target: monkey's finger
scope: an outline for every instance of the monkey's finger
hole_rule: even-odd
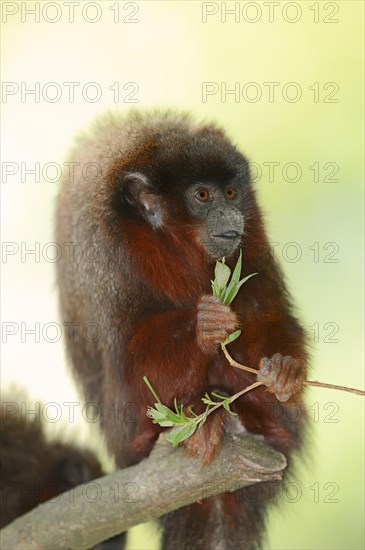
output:
[[[232,315],[233,313],[230,307],[224,304],[220,303],[219,304],[213,303],[215,304],[199,304],[197,308],[197,314],[204,314],[209,315],[207,314],[216,315]]]
[[[293,358],[289,356],[281,356],[276,358],[273,365],[273,369],[275,374],[275,379],[274,384],[276,392],[280,393],[289,391],[288,385],[288,381],[293,364]]]

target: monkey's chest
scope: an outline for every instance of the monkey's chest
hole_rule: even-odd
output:
[[[231,366],[225,358],[226,357],[217,357],[212,362],[207,371],[206,390],[208,391],[214,391],[223,395],[232,395],[247,385],[247,382],[245,374]]]

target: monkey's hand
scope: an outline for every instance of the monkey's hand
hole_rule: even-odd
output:
[[[268,387],[268,391],[274,394],[280,402],[284,402],[288,401],[290,397],[297,393],[301,390],[303,380],[305,379],[305,370],[303,367],[303,362],[290,356],[286,356],[276,353],[270,359],[266,357],[262,358],[259,364],[259,373],[256,379]]]
[[[211,295],[204,295],[199,301],[197,307],[197,342],[200,348],[205,352],[210,353],[215,351],[218,345],[222,342],[233,332],[237,329],[239,324],[237,316],[229,306],[223,304],[218,297]]]

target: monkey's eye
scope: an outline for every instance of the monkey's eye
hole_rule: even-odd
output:
[[[195,194],[195,196],[199,201],[204,202],[211,200],[211,197],[209,191],[206,189],[199,189]]]
[[[237,195],[237,190],[231,187],[229,187],[226,191],[227,198],[231,200],[233,200]]]

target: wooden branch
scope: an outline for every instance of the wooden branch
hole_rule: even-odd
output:
[[[196,459],[192,459],[180,448],[175,449],[161,436],[149,458],[136,465],[116,472],[80,486],[40,506],[14,521],[0,532],[1,548],[23,549],[68,548],[87,549],[137,524],[155,519],[171,511],[194,502],[223,492],[236,490],[245,486],[269,480],[280,480],[286,464],[284,456],[252,437],[228,435],[217,457],[210,466],[204,466]]]

